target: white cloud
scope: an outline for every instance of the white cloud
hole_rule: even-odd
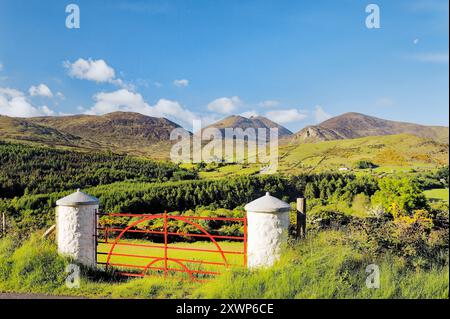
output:
[[[239,97],[238,96],[235,96],[231,97],[225,97],[219,98],[215,100],[208,104],[208,110],[216,112],[222,114],[229,114],[233,112],[239,107],[243,104]]]
[[[94,106],[87,110],[85,113],[90,114],[103,114],[117,111],[136,112],[146,115],[156,117],[165,117],[178,123],[186,127],[192,126],[192,121],[200,119],[205,123],[209,123],[211,120],[206,117],[202,118],[182,106],[179,102],[166,99],[159,99],[155,105],[151,105],[146,102],[141,94],[124,89],[120,89],[113,92],[102,92],[95,95],[94,98],[95,102]]]
[[[266,113],[266,117],[280,124],[289,123],[297,121],[300,121],[306,118],[307,116],[306,114],[301,112],[297,109],[288,109],[284,110],[278,110],[270,111]]]
[[[45,105],[40,108],[41,112],[43,112],[45,115],[50,116],[54,116],[55,114],[56,113],[47,106]]]
[[[7,88],[0,88],[0,114],[15,117],[29,117],[50,115],[55,113],[46,106],[38,107],[33,105],[28,101],[23,92],[19,91],[15,89]]]
[[[64,94],[60,92],[58,92],[57,91],[56,96],[62,100],[66,99],[65,98]]]
[[[434,63],[441,64],[448,64],[449,62],[449,54],[448,52],[446,53],[424,53],[415,55],[411,58],[420,62]]]
[[[185,79],[181,79],[177,80],[174,80],[173,84],[178,87],[187,87],[189,84],[189,80]]]
[[[2,71],[4,66],[3,67],[3,63],[1,61],[0,64],[0,71]]]
[[[316,107],[315,105],[314,115],[317,123],[320,123],[327,120],[332,117],[330,114],[326,113],[322,107],[323,106],[318,105]]]
[[[257,111],[253,110],[249,111],[247,111],[240,114],[242,116],[248,118],[253,117],[257,117],[259,114],[258,115]]]
[[[31,86],[29,90],[29,94],[32,96],[41,96],[51,98],[53,97],[53,94],[48,86],[44,84],[40,84],[37,86]]]
[[[417,45],[419,42],[420,41],[419,38],[417,38],[413,40],[413,44]]]
[[[270,108],[273,107],[280,105],[280,102],[276,100],[267,100],[263,101],[259,103],[258,102],[258,106]]]
[[[68,69],[68,73],[71,77],[84,80],[94,81],[98,83],[111,83],[121,85],[122,83],[121,79],[116,79],[115,70],[110,66],[102,59],[94,60],[90,58],[87,60],[80,58],[72,63],[68,61],[64,62],[64,67]]]
[[[24,93],[18,90],[10,88],[4,88],[0,87],[0,94],[11,97],[11,98],[24,96]]]

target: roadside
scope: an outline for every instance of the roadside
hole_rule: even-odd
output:
[[[4,293],[0,292],[0,299],[86,299],[85,297],[77,296],[62,296],[50,295],[42,294],[22,293]]]

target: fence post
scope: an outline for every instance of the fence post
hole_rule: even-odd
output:
[[[300,238],[305,238],[306,236],[306,199],[304,198],[297,198],[297,237]]]
[[[166,276],[168,273],[168,226],[167,211],[164,211],[164,253],[164,272]]]
[[[6,216],[5,212],[2,212],[2,237],[5,237],[6,235]]]

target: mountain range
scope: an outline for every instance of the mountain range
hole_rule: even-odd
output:
[[[130,112],[116,112],[103,115],[84,115],[19,118],[0,116],[0,139],[11,141],[17,141],[51,146],[89,150],[110,150],[115,152],[146,156],[158,159],[166,158],[172,144],[170,140],[171,130],[182,127],[166,118],[158,118]],[[358,113],[345,113],[313,126],[308,126],[294,134],[286,128],[264,117],[259,116],[247,118],[240,116],[230,116],[209,126],[218,128],[223,134],[225,128],[240,128],[244,130],[248,128],[278,128],[281,139],[292,144],[337,140],[352,139],[370,136],[380,136],[402,134],[409,134],[447,144],[449,140],[449,128],[441,126],[429,126],[386,120]]]

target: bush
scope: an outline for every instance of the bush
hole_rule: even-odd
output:
[[[371,169],[376,168],[379,166],[369,161],[365,160],[360,160],[355,163],[354,166],[357,169]]]
[[[312,211],[307,214],[307,227],[309,231],[318,231],[328,229],[341,229],[346,226],[351,222],[352,218],[349,214],[343,213],[336,209],[335,210],[335,205],[327,205],[329,206],[320,207]]]
[[[380,204],[384,209],[395,217],[398,215],[407,215],[412,213],[416,209],[427,209],[428,205],[427,200],[416,182],[409,178],[404,177],[402,178],[384,178],[379,181],[379,189],[372,198],[372,202],[375,206]]]

